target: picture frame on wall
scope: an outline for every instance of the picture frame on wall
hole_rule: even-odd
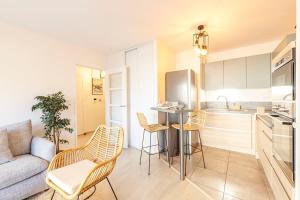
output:
[[[94,78],[92,80],[92,95],[103,95],[103,83],[102,79],[98,79]]]

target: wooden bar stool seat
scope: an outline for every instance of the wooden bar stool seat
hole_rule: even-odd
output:
[[[159,124],[149,124],[151,125],[147,125],[143,127],[144,129],[150,133],[154,133],[160,131],[164,131],[169,129],[169,127]]]
[[[199,130],[199,126],[194,124],[184,124],[183,126],[183,130],[186,131],[197,131]],[[178,124],[173,124],[172,127],[178,130],[180,130],[180,125]]]

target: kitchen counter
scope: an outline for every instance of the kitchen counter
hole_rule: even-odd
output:
[[[265,114],[257,114],[257,118],[261,120],[265,125],[271,129],[272,129],[273,124],[273,120],[272,119],[269,115]]]
[[[208,113],[215,113],[230,114],[236,114],[251,115],[256,114],[256,109],[250,109],[234,110],[226,109],[212,108],[208,108],[206,109],[202,109]]]

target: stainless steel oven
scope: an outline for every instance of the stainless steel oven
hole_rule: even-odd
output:
[[[291,48],[286,54],[284,54],[281,58],[272,68],[272,110],[275,112],[288,117],[293,118],[295,117],[295,59],[294,61],[295,55],[295,48]]]
[[[295,58],[296,54],[295,43],[295,35],[288,35],[286,39],[281,42],[272,54],[272,112],[271,116],[273,120],[272,135],[272,145],[274,158],[277,162],[289,180],[292,182],[294,181],[294,153],[295,145],[294,143],[295,133],[294,129],[292,125],[295,120],[295,69]]]

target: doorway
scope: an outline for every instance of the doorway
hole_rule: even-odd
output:
[[[83,66],[78,65],[76,71],[76,75],[77,111],[77,118],[76,122],[77,132],[77,146],[81,146],[85,144],[91,137],[96,128],[101,124],[105,124],[105,107],[104,84],[104,73],[99,69]]]

